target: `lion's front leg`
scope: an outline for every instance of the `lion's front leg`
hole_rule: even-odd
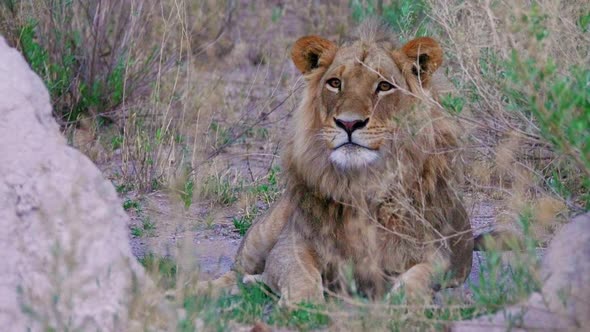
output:
[[[255,222],[250,228],[244,237],[238,250],[234,267],[238,272],[248,274],[258,274],[262,273],[267,258],[278,239],[281,233],[291,216],[293,210],[293,206],[288,195],[284,195],[275,204],[262,219]]]
[[[266,263],[265,269],[260,279],[281,296],[279,304],[283,306],[303,301],[320,302],[324,301],[321,273],[316,258],[312,249],[296,234],[287,228],[285,234],[282,235],[277,243],[271,251]]]
[[[284,227],[290,218],[293,210],[293,206],[288,196],[284,194],[266,214],[262,219],[256,221],[249,229],[241,243],[237,253],[234,266],[231,270],[215,280],[199,282],[197,285],[197,292],[202,293],[210,292],[217,295],[222,289],[231,289],[231,292],[237,292],[236,278],[241,274],[252,275],[262,274],[266,260],[270,252],[277,241]]]
[[[434,270],[434,267],[428,263],[421,263],[414,266],[399,276],[392,289],[392,292],[398,292],[403,289],[406,296],[406,298],[414,300],[422,299],[427,300],[432,296],[431,287],[431,282]]]

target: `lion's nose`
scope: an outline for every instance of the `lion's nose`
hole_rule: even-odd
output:
[[[337,126],[345,130],[349,135],[353,133],[356,130],[363,128],[368,124],[369,118],[364,119],[366,120],[356,120],[348,121],[335,118],[334,119],[334,120]]]

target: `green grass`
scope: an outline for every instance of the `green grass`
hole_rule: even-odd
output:
[[[255,218],[259,213],[259,209],[256,207],[252,207],[247,209],[244,215],[237,217],[233,217],[232,220],[233,225],[241,236],[244,236],[252,224],[252,223]]]
[[[180,194],[181,200],[182,200],[184,204],[184,208],[187,209],[191,206],[193,197],[194,186],[194,182],[192,179],[188,179],[184,184],[183,189]]]
[[[122,146],[123,142],[123,136],[119,135],[115,135],[117,136],[113,136],[111,140],[111,148],[113,151],[118,149]]]
[[[460,114],[462,111],[465,105],[465,100],[463,97],[459,96],[455,96],[451,94],[446,94],[448,95],[444,95],[441,99],[441,104],[445,109],[454,114]]]
[[[394,31],[398,34],[402,42],[418,36],[425,36],[429,34],[429,22],[428,15],[429,9],[427,1],[419,0],[403,0],[395,1],[385,4],[381,1],[375,0],[351,0],[350,5],[352,16],[355,21],[360,22],[369,17],[380,16],[383,21],[389,24]],[[378,7],[381,2],[381,8]]]
[[[122,194],[128,193],[129,191],[133,190],[133,184],[124,183],[122,184],[115,184],[115,188],[117,192],[117,193]]]
[[[297,309],[291,310],[276,308],[273,310],[268,320],[269,324],[274,325],[285,326],[299,330],[304,331],[315,329],[320,329],[328,326],[330,322],[330,318],[325,314],[325,310],[322,305],[319,305],[311,303],[299,303]]]
[[[142,220],[142,226],[144,230],[150,234],[152,234],[154,231],[156,227],[154,222],[149,217],[145,216]]]
[[[269,206],[278,198],[283,191],[278,182],[278,175],[280,172],[280,167],[272,167],[267,176],[261,181],[251,184],[247,189],[249,193],[255,196],[256,202],[262,202],[267,206]],[[258,208],[255,204],[251,206],[246,208],[242,215],[233,217],[232,220],[234,226],[240,235],[244,236],[254,220],[266,210]]]
[[[202,192],[203,198],[210,199],[219,204],[224,205],[229,205],[237,201],[239,193],[242,190],[243,186],[241,181],[232,181],[225,177],[213,176],[209,176],[204,182],[202,188]]]
[[[141,226],[135,226],[131,227],[131,234],[136,237],[151,236],[153,236],[156,228],[155,224],[149,217],[145,216],[142,219],[142,221]]]
[[[131,229],[131,234],[135,237],[142,237],[144,234],[144,232],[142,228],[141,227],[133,226]]]
[[[153,275],[156,276],[156,280],[161,287],[165,289],[170,289],[176,286],[176,282],[177,270],[177,266],[176,262],[172,259],[168,257],[159,257],[152,253],[150,253],[143,257],[139,259],[139,261],[145,269]]]
[[[374,307],[371,301],[359,295],[351,297],[353,305],[327,295],[327,304],[301,303],[291,309],[281,308],[277,305],[278,297],[262,284],[249,285],[239,284],[239,293],[235,295],[225,294],[216,299],[201,295],[197,296],[187,293],[181,302],[187,316],[179,322],[178,329],[182,331],[191,331],[195,329],[194,323],[197,318],[209,329],[221,331],[231,329],[236,323],[248,326],[257,322],[263,322],[272,326],[289,328],[299,330],[309,330],[327,328],[334,322],[332,317],[349,317],[344,321],[339,321],[340,326],[353,326],[371,330],[404,330],[411,329],[430,330],[444,329],[447,322],[469,319],[482,315],[497,312],[509,304],[516,303],[539,289],[539,282],[536,278],[535,270],[538,262],[535,251],[536,243],[530,231],[530,214],[523,213],[520,223],[525,235],[524,247],[520,247],[510,265],[502,262],[500,253],[496,251],[485,252],[480,267],[480,282],[468,285],[473,296],[471,300],[466,301],[453,295],[444,293],[440,297],[443,305],[434,307],[417,308],[405,307],[406,302],[403,291],[393,294],[387,301],[378,301]],[[175,284],[173,279],[176,263],[166,259],[162,263],[150,256],[143,264],[150,267],[151,271],[161,271],[158,280],[164,280],[169,287]]]
[[[224,127],[218,123],[216,122],[212,122],[209,128],[211,132],[214,136],[214,143],[215,141],[214,147],[217,148],[224,146],[231,142],[232,138],[232,134],[230,130]]]
[[[282,194],[282,189],[278,182],[278,178],[280,173],[280,168],[277,166],[271,168],[267,176],[263,180],[258,183],[254,183],[250,188],[250,192],[255,195],[258,199],[263,201],[265,204],[269,205],[277,199]]]
[[[129,210],[135,210],[136,212],[140,212],[141,210],[141,203],[137,200],[130,199],[126,199],[123,203],[122,207],[123,205],[124,210],[128,211]]]
[[[156,226],[149,216],[146,215],[139,200],[130,199],[126,199],[123,204],[123,208],[127,211],[134,211],[136,216],[141,219],[141,225],[131,227],[131,234],[136,237],[153,236],[155,233]]]
[[[239,284],[240,292],[236,295],[223,295],[217,299],[213,299],[203,296],[189,296],[183,300],[183,307],[187,312],[187,319],[181,320],[178,325],[179,331],[192,331],[196,328],[193,323],[195,318],[200,318],[208,329],[220,331],[229,330],[231,322],[250,325],[261,321],[273,326],[282,326],[304,331],[327,327],[330,321],[328,317],[323,313],[322,306],[308,303],[301,303],[296,310],[283,309],[276,306],[276,297],[263,285],[247,285]]]

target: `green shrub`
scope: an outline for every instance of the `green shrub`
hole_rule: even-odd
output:
[[[386,4],[381,0],[350,0],[350,6],[353,18],[357,23],[369,17],[379,17],[391,26],[394,32],[398,33],[402,42],[418,36],[423,36],[428,34],[428,18],[427,14],[429,10],[427,2],[423,0],[406,0],[392,1]]]
[[[33,4],[14,5],[11,0],[3,3],[9,10],[1,11],[2,19],[13,22],[11,32],[16,36],[9,36],[16,44],[33,69],[44,81],[49,90],[53,105],[54,113],[61,125],[68,125],[80,119],[80,115],[113,118],[108,112],[117,110],[125,99],[130,99],[148,84],[156,69],[153,65],[157,48],[153,48],[147,55],[140,56],[134,50],[140,39],[135,39],[139,29],[134,22],[133,14],[140,18],[144,16],[142,12],[132,13],[131,2],[110,0],[104,1],[99,7],[95,1],[41,0]]]
[[[581,200],[585,203],[586,209],[590,209],[590,132],[590,69],[586,68],[573,67],[560,72],[555,64],[550,59],[544,62],[524,56],[514,50],[505,65],[508,82],[506,91],[511,108],[523,113],[528,117],[533,118],[539,129],[542,136],[559,152],[565,154],[581,173],[577,175],[572,172],[567,184],[562,183],[561,177],[557,176],[558,169],[553,168],[551,173],[547,175],[547,180],[558,193],[564,195],[569,195],[573,192],[581,192]]]

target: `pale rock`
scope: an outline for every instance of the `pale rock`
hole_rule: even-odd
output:
[[[542,265],[541,278],[543,285],[540,293],[533,293],[526,302],[506,308],[493,315],[489,315],[466,321],[457,322],[451,327],[451,331],[484,331],[488,332],[541,330],[586,331],[590,325],[590,213],[586,213],[575,218],[561,229],[551,241]]]
[[[132,255],[128,241],[127,217],[112,185],[86,156],[67,145],[53,117],[48,92],[40,78],[31,70],[23,57],[0,36],[0,326],[3,331],[48,330],[117,331],[128,330],[130,317],[133,306],[145,305],[136,299],[151,285],[142,268]],[[158,307],[157,301],[152,301],[151,307]]]

